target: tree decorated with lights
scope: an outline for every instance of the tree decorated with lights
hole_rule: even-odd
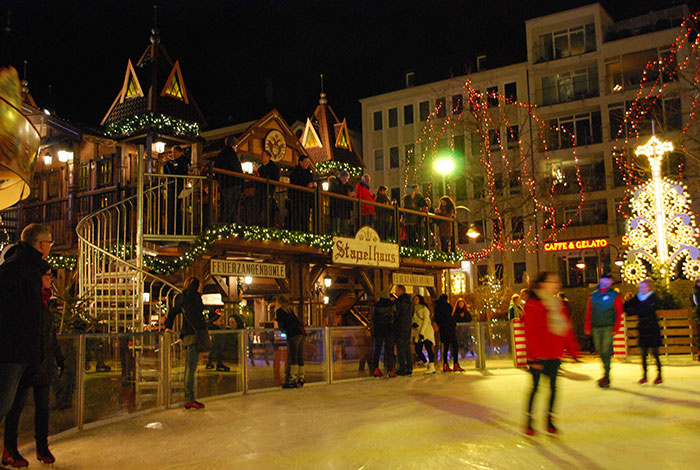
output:
[[[461,184],[472,183],[475,194],[480,186],[480,195],[469,200],[471,221],[480,220],[486,224],[480,231],[488,231],[488,236],[484,236],[485,247],[465,253],[465,259],[476,262],[488,258],[493,266],[494,253],[499,253],[503,267],[511,264],[511,254],[518,251],[537,252],[542,242],[554,240],[575,218],[585,199],[584,187],[576,149],[576,137],[570,129],[539,118],[534,105],[519,102],[512,96],[503,96],[494,90],[484,93],[474,89],[468,79],[461,90],[465,103],[459,102],[453,107],[441,101],[427,118],[425,126],[411,150],[407,151],[404,181],[406,187],[413,183],[429,183],[428,196],[433,190],[430,176],[433,172],[444,177],[455,167],[462,175],[449,177],[453,183]],[[574,194],[569,203],[577,210],[565,217],[555,201],[560,194]],[[566,176],[561,170],[559,158],[554,162],[550,157],[550,149],[567,148],[560,161],[571,162],[571,170]],[[465,136],[471,136],[473,153],[469,156]],[[454,195],[455,185],[448,183],[444,192]]]
[[[650,276],[660,279],[665,285],[680,265],[684,276],[693,279],[700,277],[700,252],[697,239],[698,233],[694,216],[690,210],[691,199],[684,185],[669,178],[662,177],[661,164],[665,154],[673,151],[673,143],[661,141],[653,135],[646,145],[639,146],[634,154],[648,158],[652,177],[648,182],[636,188],[630,202],[632,215],[628,225],[629,248],[622,270],[623,277],[627,282],[637,283]]]

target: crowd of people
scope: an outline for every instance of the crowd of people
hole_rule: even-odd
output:
[[[374,227],[383,240],[400,240],[412,246],[426,246],[428,237],[435,236],[442,251],[455,251],[453,220],[456,214],[456,203],[448,196],[441,197],[437,208],[433,208],[430,198],[422,196],[418,185],[411,186],[401,201],[392,200],[387,193],[388,188],[382,184],[373,191],[370,175],[366,174],[353,186],[347,171],[340,171],[329,179],[328,192],[341,197],[330,197],[328,203],[329,231],[334,234],[348,235],[358,228],[357,223]],[[276,185],[257,182],[246,185],[246,180],[227,172],[243,174],[242,163],[228,140],[225,146],[215,159],[213,165],[221,199],[220,210],[221,221],[253,223],[264,226],[277,226],[280,209]],[[309,231],[316,210],[313,193],[306,190],[287,188],[284,203],[284,226],[290,230]],[[305,155],[300,155],[296,166],[288,172],[289,184],[307,189],[314,189],[317,185],[311,160]],[[263,149],[255,175],[274,183],[281,181],[282,169],[271,158],[270,153]],[[395,214],[390,206],[398,205],[415,212],[404,212],[398,224],[400,233],[396,233]],[[429,213],[446,217],[428,225],[422,220],[420,212]],[[354,214],[355,202],[344,198],[356,198],[359,202],[358,213]],[[176,169],[174,164],[163,168],[164,172]],[[243,202],[246,196],[251,204]],[[172,161],[178,161],[183,158],[179,156]]]

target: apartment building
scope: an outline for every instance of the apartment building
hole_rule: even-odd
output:
[[[392,199],[400,200],[407,184],[417,183],[436,201],[443,192],[442,178],[434,173],[430,162],[448,146],[458,165],[446,182],[446,192],[469,211],[457,210],[461,226],[474,228],[483,236],[473,239],[462,237],[462,248],[470,253],[490,246],[495,230],[507,230],[513,238],[545,227],[545,213],[534,217],[528,203],[505,214],[497,227],[488,213],[490,204],[483,186],[486,172],[479,155],[482,135],[474,132],[475,123],[449,117],[462,112],[463,103],[468,103],[464,85],[468,79],[473,89],[485,94],[484,100],[509,119],[495,119],[488,136],[493,150],[495,142],[492,136],[502,137],[504,153],[518,146],[526,148],[539,185],[546,182],[556,195],[556,222],[567,227],[557,235],[557,241],[581,242],[564,244],[543,243],[523,249],[496,250],[488,257],[465,268],[465,284],[473,286],[490,270],[498,272],[511,287],[519,287],[525,274],[545,269],[558,271],[567,287],[596,283],[601,270],[619,270],[614,262],[622,253],[626,219],[615,209],[625,190],[622,176],[615,162],[616,139],[625,114],[642,84],[657,77],[642,74],[647,63],[672,53],[670,48],[689,9],[683,5],[616,22],[599,3],[526,21],[527,61],[432,83],[407,88],[362,99],[363,156],[375,187],[382,184],[390,188]],[[656,133],[676,142],[690,103],[679,83],[668,84],[654,117]],[[517,168],[500,174],[496,167],[496,190],[513,197],[523,193]],[[677,174],[684,158],[678,153],[666,156],[666,174]],[[507,105],[513,100],[537,106],[535,126],[523,107]],[[499,106],[489,98],[495,90],[506,101]],[[641,134],[651,134],[651,120],[642,127]],[[684,178],[693,178],[693,169],[687,165]],[[431,133],[440,137],[425,147]],[[425,156],[420,171],[413,168]],[[586,199],[579,210],[582,189]],[[576,135],[575,157],[571,135]],[[576,167],[581,176],[581,187],[577,182]]]

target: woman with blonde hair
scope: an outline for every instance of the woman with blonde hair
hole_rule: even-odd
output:
[[[652,281],[647,279],[643,281],[639,284],[638,293],[624,303],[624,311],[629,315],[636,315],[638,319],[639,345],[641,348],[643,375],[638,383],[643,384],[647,382],[647,355],[650,349],[656,361],[657,371],[657,376],[653,383],[657,385],[663,382],[661,375],[661,364],[659,354],[659,348],[662,344],[660,329],[656,313],[658,301]]]
[[[454,250],[453,243],[453,220],[440,220],[439,225],[439,233],[442,251],[449,252]],[[440,198],[438,207],[436,211],[436,214],[452,219],[455,217],[456,209],[456,205],[454,202],[449,196],[445,195]]]
[[[183,313],[183,323],[180,333],[180,337],[185,347],[185,375],[184,379],[185,397],[185,408],[203,409],[206,405],[195,400],[194,379],[199,358],[198,335],[206,337],[208,333],[206,320],[203,313],[204,308],[199,290],[200,282],[196,277],[190,277],[185,281],[182,293],[177,295],[166,319],[165,324],[166,330],[171,331],[176,315]]]

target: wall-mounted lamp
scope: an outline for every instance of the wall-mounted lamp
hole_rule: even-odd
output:
[[[580,258],[577,262],[575,266],[579,269],[583,269],[587,266],[586,265],[584,261],[583,258]]]
[[[59,162],[65,163],[73,160],[74,154],[72,151],[64,150],[59,150],[57,153]]]
[[[244,282],[247,286],[248,285],[252,284],[253,280],[253,277],[249,276],[245,276],[244,278]]]
[[[328,304],[329,302],[329,298],[328,296],[324,296],[323,298],[323,302],[324,304]]]
[[[467,236],[472,239],[476,239],[480,237],[481,233],[477,230],[474,224],[471,224],[467,232]]]
[[[326,288],[330,288],[332,284],[332,278],[330,277],[326,277],[324,280],[324,284]]]
[[[43,161],[45,166],[50,166],[52,163],[52,155],[48,153],[43,156]]]
[[[154,143],[154,146],[155,152],[160,153],[164,153],[166,145],[165,142],[162,141],[158,141]]]
[[[254,166],[253,162],[249,161],[246,161],[241,163],[241,165],[243,173],[248,174],[253,174],[254,170]]]
[[[328,191],[329,189],[329,182],[327,181],[323,181],[321,185],[323,191]]]

